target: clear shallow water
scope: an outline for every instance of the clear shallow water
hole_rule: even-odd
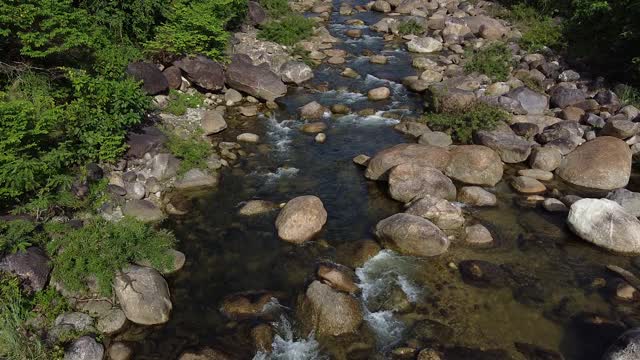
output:
[[[383,148],[409,140],[391,129],[398,119],[383,117],[386,110],[402,108],[401,114],[419,115],[422,102],[419,97],[404,90],[399,84],[403,76],[414,75],[410,55],[365,29],[366,38],[338,45],[352,53],[346,65],[363,75],[358,79],[341,78],[342,67],[320,65],[309,89],[294,89],[280,102],[281,110],[274,116],[239,122],[222,137],[228,141],[244,130],[258,133],[268,146],[244,146],[249,155],[223,174],[219,190],[193,198],[193,211],[185,217],[172,218],[167,225],[180,239],[179,249],[187,255],[186,268],[169,279],[174,305],[171,321],[163,326],[132,331],[127,338],[137,340],[136,359],[175,359],[183,350],[205,346],[220,346],[240,359],[302,359],[345,358],[342,347],[319,342],[310,334],[299,334],[292,309],[297,295],[303,291],[318,259],[335,259],[339,245],[372,237],[371,228],[381,219],[402,210],[402,206],[389,198],[384,184],[364,180],[361,168],[352,163],[352,157],[362,153],[372,155]],[[472,249],[456,242],[444,256],[425,259],[406,257],[385,250],[355,271],[360,281],[366,321],[371,329],[362,336],[374,335],[377,349],[364,358],[387,358],[393,346],[433,346],[445,352],[448,359],[526,359],[517,349],[516,343],[531,344],[562,353],[566,359],[599,359],[606,344],[627,326],[640,324],[636,305],[609,301],[612,289],[593,286],[595,278],[613,279],[603,268],[609,263],[631,268],[630,258],[612,255],[582,242],[567,231],[562,216],[517,206],[517,197],[504,182],[497,185],[499,207],[488,209],[465,209],[468,217],[487,225],[498,242],[490,249]],[[314,241],[299,247],[278,240],[273,223],[278,212],[258,217],[240,217],[235,213],[245,200],[260,199],[282,202],[306,193],[320,196],[328,212],[328,223]],[[284,292],[283,316],[274,320],[275,337],[273,355],[255,353],[248,334],[255,322],[227,321],[218,310],[223,298],[230,293],[261,289]],[[297,129],[302,123],[296,116],[296,109],[314,99],[325,105],[345,103],[355,110],[375,108],[376,116],[350,115],[328,119],[327,142],[321,145]],[[463,283],[458,270],[449,265],[468,259],[486,260],[505,268],[507,285],[497,288],[483,288]],[[372,103],[365,98],[368,89],[384,85],[393,89],[393,97],[387,101]],[[389,65],[372,65],[360,56],[365,49],[393,56]],[[354,15],[370,24],[380,19],[380,14],[366,13]],[[344,40],[344,26],[329,26],[333,34]],[[332,22],[342,24],[345,18],[334,14]],[[329,91],[312,90],[325,85]],[[484,354],[481,350],[498,349]]]

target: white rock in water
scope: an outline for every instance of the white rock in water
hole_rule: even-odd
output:
[[[605,199],[582,199],[572,204],[567,221],[570,228],[573,232],[582,238],[594,244],[616,252],[627,253],[640,253],[640,221],[632,215],[627,213],[619,204],[613,201]]]

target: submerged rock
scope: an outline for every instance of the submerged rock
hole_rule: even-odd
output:
[[[492,193],[478,186],[465,186],[467,187],[462,187],[458,194],[457,201],[473,206],[495,206],[497,202],[496,196]]]
[[[469,226],[465,228],[466,238],[465,236],[465,241],[470,244],[475,245],[488,245],[493,243],[493,238],[491,234],[488,229],[484,226],[480,224],[474,224],[476,225]]]
[[[132,265],[118,274],[114,281],[114,292],[118,299],[127,318],[135,323],[143,325],[154,325],[164,323],[168,321],[172,307],[168,286],[164,278],[155,270],[151,268]]]
[[[280,238],[286,241],[298,244],[302,243],[310,239],[322,229],[327,219],[327,213],[321,200],[315,196],[308,195],[294,198],[287,203],[278,216],[275,224]]]
[[[174,184],[175,188],[181,190],[190,190],[211,187],[215,187],[218,183],[218,177],[207,173],[200,169],[195,168],[188,171],[179,179]]]
[[[207,347],[199,350],[186,351],[181,354],[178,360],[232,360],[237,358],[232,356],[221,350]]]
[[[365,173],[365,177],[371,180],[383,180],[387,178],[387,172],[392,168],[398,165],[406,163],[412,163],[418,166],[425,167],[431,167],[439,170],[443,170],[449,161],[450,157],[447,150],[439,147],[419,144],[398,144],[377,153],[374,157],[370,159],[367,169]]]
[[[507,285],[507,275],[503,269],[499,266],[483,260],[467,260],[459,262],[458,266],[461,274],[464,281],[473,285],[483,287],[501,287]]]
[[[376,235],[385,246],[406,255],[423,256],[427,257],[440,255],[447,251],[449,244],[449,240],[444,232],[428,220],[418,216],[404,213],[399,213],[380,221],[376,226],[375,231]]]
[[[389,172],[389,191],[393,199],[406,203],[429,195],[453,201],[456,197],[456,188],[452,181],[439,170],[429,167],[423,167],[410,162],[396,166]]]
[[[243,216],[251,216],[258,215],[270,212],[277,208],[277,204],[269,201],[261,200],[250,200],[244,204],[238,213]]]
[[[363,316],[360,302],[355,298],[350,295],[336,291],[329,286],[318,281],[313,281],[307,289],[298,307],[298,317],[306,333],[313,331],[319,336],[338,336],[357,332],[363,321]]]
[[[570,229],[581,238],[594,244],[616,252],[627,253],[640,253],[640,221],[634,216],[627,213],[620,205],[613,201],[605,199],[582,199],[572,204],[567,220]]]
[[[274,319],[274,312],[278,307],[278,303],[276,295],[268,291],[247,291],[226,296],[223,301],[220,310],[223,315],[230,319],[237,320],[241,320],[255,318],[263,318]]]

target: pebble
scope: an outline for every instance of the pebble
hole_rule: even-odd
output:
[[[370,157],[366,155],[362,154],[360,154],[353,158],[353,162],[358,165],[365,166],[367,166],[370,159]]]
[[[521,193],[527,194],[536,193],[540,193],[546,191],[546,186],[539,181],[533,178],[525,176],[518,176],[513,180],[511,184],[515,190]]]

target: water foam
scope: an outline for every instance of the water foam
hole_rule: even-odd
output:
[[[291,134],[299,125],[300,127],[300,122],[295,120],[284,120],[279,122],[274,116],[270,116],[266,121],[268,128],[267,134],[269,138],[273,143],[278,151],[287,151],[292,141]]]
[[[306,338],[296,338],[292,325],[286,316],[282,315],[279,321],[272,323],[276,333],[272,346],[272,353],[257,352],[252,360],[326,360],[328,358],[320,353],[320,345],[312,333]]]
[[[273,184],[277,182],[281,178],[293,177],[299,173],[299,169],[294,167],[279,167],[273,172],[261,174],[257,174],[257,175],[265,178],[265,184]]]
[[[384,311],[372,312],[365,310],[364,318],[375,334],[378,346],[383,351],[387,350],[395,345],[401,340],[406,328],[405,324],[396,318],[393,312],[389,310]]]
[[[339,124],[344,124],[366,126],[392,125],[399,124],[400,120],[388,118],[381,115],[385,112],[379,111],[373,115],[367,116],[362,116],[355,114],[351,114],[343,116],[337,119]]]

